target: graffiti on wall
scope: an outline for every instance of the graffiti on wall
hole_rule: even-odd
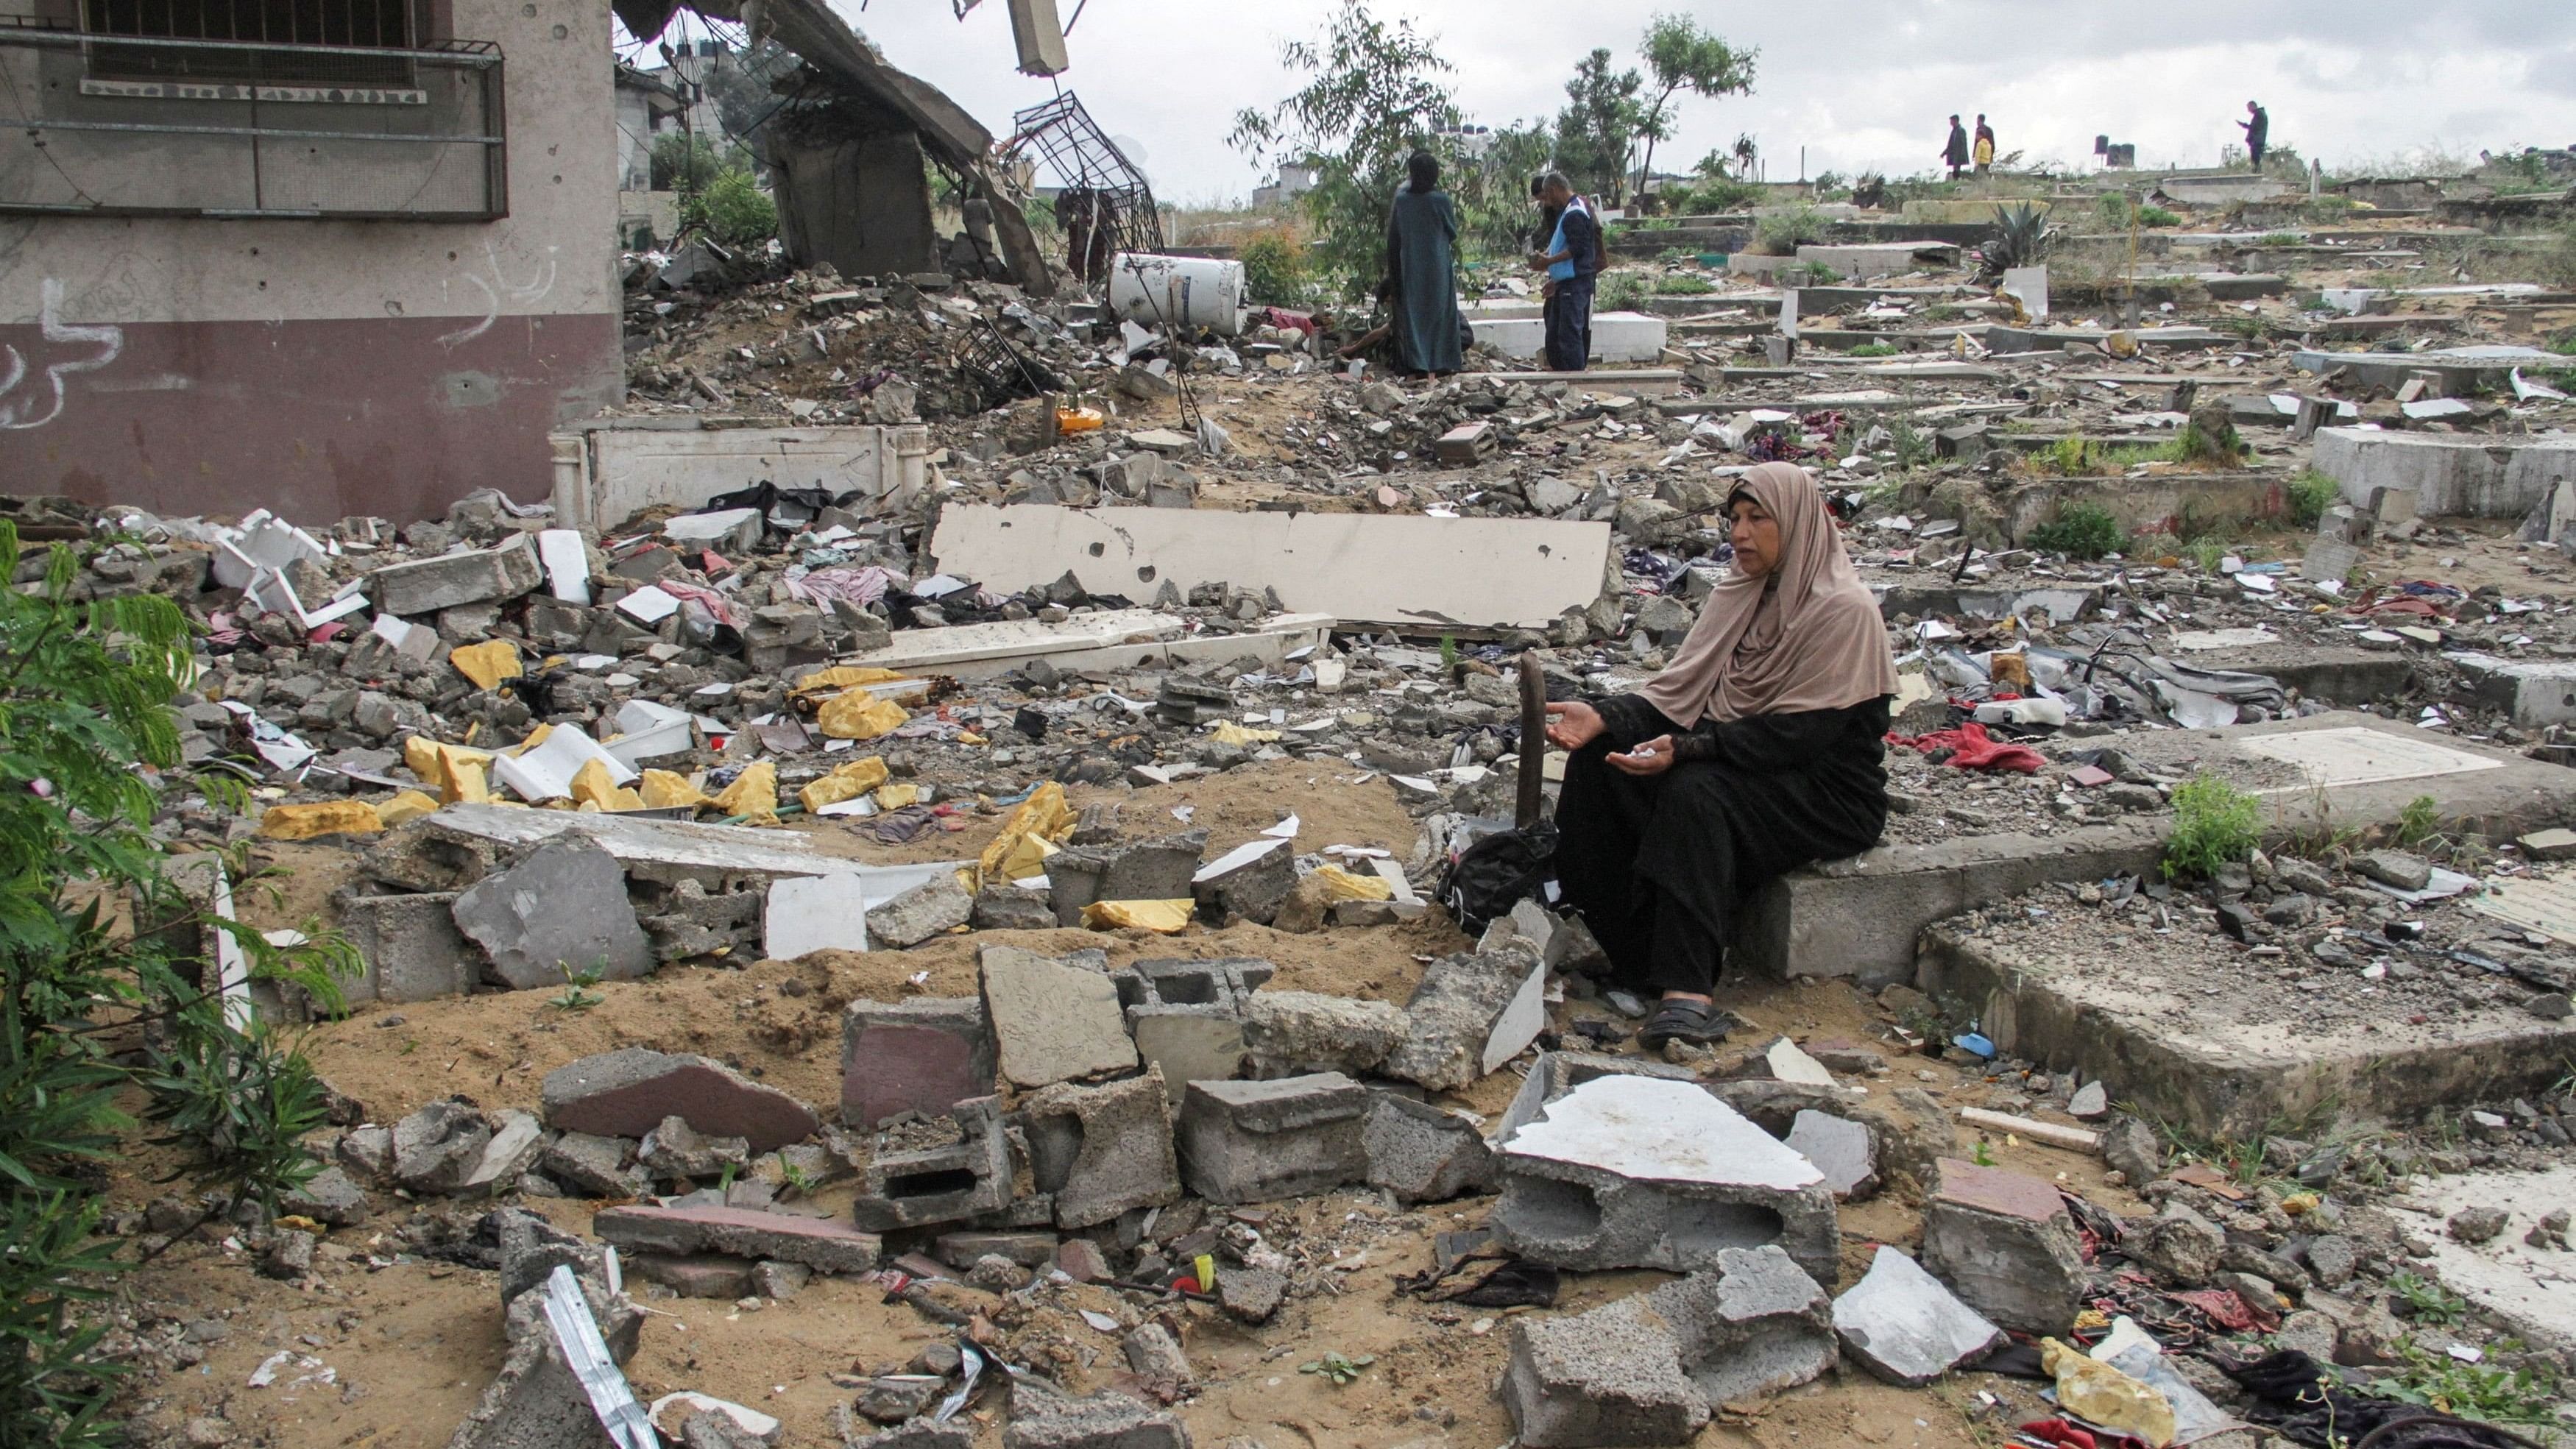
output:
[[[43,279],[39,329],[42,346],[32,359],[13,344],[0,343],[0,429],[19,430],[42,427],[59,417],[66,407],[65,377],[105,367],[121,354],[125,342],[122,328],[111,325],[70,325],[60,321],[63,286],[57,278]]]
[[[497,250],[487,241],[485,245],[490,280],[474,270],[463,273],[463,280],[481,294],[486,310],[483,316],[471,324],[438,337],[439,345],[451,351],[459,344],[477,338],[494,326],[499,318],[505,297],[519,307],[531,306],[551,292],[557,277],[555,254],[557,248],[548,245],[544,259],[534,263],[528,281],[516,284],[505,277]]]

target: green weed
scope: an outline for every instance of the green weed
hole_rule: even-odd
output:
[[[2222,865],[2247,859],[2260,841],[2260,814],[2257,799],[2215,778],[2203,774],[2179,786],[2172,795],[2176,819],[2160,869],[2167,879],[2207,878]]]
[[[1347,1356],[1337,1351],[1327,1351],[1321,1358],[1299,1365],[1299,1372],[1322,1375],[1337,1387],[1345,1386],[1359,1378],[1364,1370],[1376,1361],[1374,1355]]]
[[[1900,350],[1892,344],[1884,342],[1871,342],[1847,350],[1846,356],[1856,358],[1894,356]]]
[[[2403,1270],[2391,1275],[2387,1281],[2388,1291],[2405,1305],[2412,1321],[2435,1326],[2454,1326],[2464,1317],[2468,1306],[2465,1300],[2446,1291],[2438,1283]]]
[[[2502,1367],[2493,1363],[2463,1364],[2442,1353],[2427,1352],[2409,1340],[2403,1351],[2408,1364],[2400,1374],[2375,1380],[2374,1390],[2389,1397],[2461,1417],[2494,1423],[2549,1425],[2557,1422],[2557,1380],[2541,1369]],[[2501,1340],[2488,1351],[2514,1352],[2519,1347],[2511,1340]]]
[[[554,1009],[567,1012],[585,1011],[603,1003],[605,995],[589,989],[598,985],[604,977],[605,962],[581,971],[573,971],[564,963],[558,962],[558,969],[569,983],[564,991],[549,999],[547,1004]]]
[[[2315,528],[2328,508],[2332,506],[2340,495],[2339,485],[2332,477],[2312,468],[2303,471],[2288,484],[2290,522],[2296,529],[2307,530]]]
[[[2415,847],[2436,836],[2441,822],[2439,804],[2432,795],[2423,795],[2412,798],[2401,810],[2397,830],[2397,838],[2400,846]]]
[[[2031,528],[2022,541],[2027,547],[2066,554],[2081,560],[2097,560],[2110,553],[2126,553],[2130,542],[2115,516],[2100,505],[2080,502],[2061,505],[2054,520]]]
[[[2153,228],[2169,228],[2181,225],[2183,219],[2177,214],[2161,206],[2148,205],[2138,209],[2136,215],[2139,226]]]
[[[1710,294],[1716,290],[1715,286],[1704,278],[1683,274],[1666,276],[1656,281],[1654,291],[1660,295],[1694,296]]]

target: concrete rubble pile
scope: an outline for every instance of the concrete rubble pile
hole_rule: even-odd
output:
[[[1759,256],[1735,218],[1681,221],[1730,264],[1635,267],[1653,367],[1569,378],[1511,361],[1512,287],[1471,307],[1488,373],[1402,385],[1336,358],[1336,318],[1257,309],[1231,334],[1143,328],[1091,300],[931,275],[860,280],[692,252],[629,276],[630,395],[601,437],[908,439],[919,476],[886,489],[775,464],[605,519],[477,491],[439,520],[191,520],[39,502],[22,519],[112,534],[81,587],[172,595],[204,630],[197,686],[175,703],[186,766],[253,784],[255,819],[180,802],[170,838],[342,872],[326,916],[365,960],[344,1010],[252,981],[256,1012],[333,1033],[437,1011],[625,1000],[785,964],[828,1028],[795,1044],[837,1071],[805,1101],[688,1024],[551,1040],[384,1121],[345,1097],[285,1215],[218,1223],[259,1273],[296,1284],[427,1260],[498,1274],[510,1347],[456,1449],[593,1441],[665,1299],[764,1313],[806,1295],[900,1307],[926,1344],[834,1373],[831,1421],[783,1426],[752,1381],[629,1403],[674,1442],[1174,1447],[1244,1347],[1343,1384],[1324,1312],[1362,1284],[1489,1366],[1493,1405],[1529,1447],[1687,1443],[1729,1410],[1863,1379],[1917,1389],[2059,1339],[2201,1427],[2257,1412],[2246,1391],[2139,1333],[2140,1322],[2391,1378],[2437,1347],[2416,1285],[2443,1246],[2557,1262],[2565,1215],[2475,1207],[2409,1227],[2408,1174],[2564,1170],[2576,932],[2555,895],[2576,789],[2563,784],[2576,485],[2546,473],[2568,414],[2537,357],[2454,352],[2490,333],[2534,336],[2537,289],[2357,286],[2398,244],[2257,207],[2226,229],[2156,237],[2152,271],[2111,284],[2102,227],[2066,226],[2056,296],[1975,284],[1963,242],[1853,215],[1809,256]],[[1727,983],[1767,1025],[1711,1047],[1633,1048],[1645,1012],[1582,923],[1528,901],[1470,939],[1432,897],[1442,867],[1514,817],[1523,655],[1557,699],[1630,690],[1670,660],[1732,559],[1722,509],[1733,478],[1780,459],[1817,470],[1901,664],[1883,848],[1791,875],[1750,903]],[[2207,779],[2250,793],[2262,847],[2168,873],[2180,791]],[[1508,524],[1580,586],[1537,604],[1447,605],[1501,574]],[[2554,1375],[2567,1352],[2462,1319],[2456,1349]],[[1398,527],[1476,538],[1465,564],[1333,570],[1352,557],[1409,559]],[[1366,790],[1410,833],[1366,841],[1304,823]],[[205,1205],[163,1199],[115,1225],[144,1238],[197,1234]],[[1271,526],[1329,542],[1182,566]],[[1250,825],[1192,792],[1233,778],[1265,791]],[[185,1363],[177,1319],[132,1330],[138,1357]],[[1028,537],[1098,540],[980,579]]]

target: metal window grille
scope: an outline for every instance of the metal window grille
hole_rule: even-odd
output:
[[[331,87],[409,87],[416,73],[402,53],[412,48],[416,38],[410,0],[82,0],[82,27],[93,39],[87,50],[91,79],[310,84]],[[173,40],[253,42],[259,48],[212,45],[177,48],[128,45],[101,38],[117,36]]]

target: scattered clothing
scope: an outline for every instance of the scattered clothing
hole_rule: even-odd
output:
[[[1888,743],[1929,753],[1950,750],[1944,763],[1962,768],[2008,770],[2035,775],[2045,763],[2040,755],[2027,747],[1991,740],[1982,724],[1970,721],[1950,730],[1937,731],[1917,736],[1887,735]]]

